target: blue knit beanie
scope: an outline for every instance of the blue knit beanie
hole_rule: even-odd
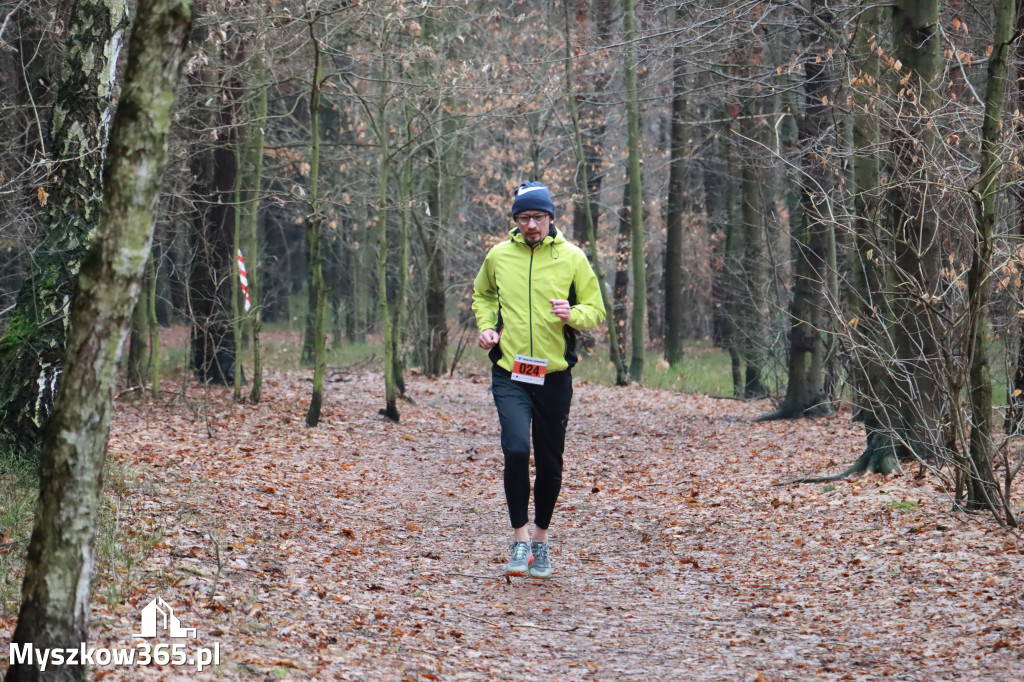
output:
[[[525,182],[516,189],[514,201],[510,212],[513,216],[529,210],[542,211],[549,213],[554,220],[556,212],[555,207],[551,199],[548,188],[540,182]]]

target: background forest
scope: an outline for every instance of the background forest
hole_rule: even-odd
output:
[[[1015,524],[1007,492],[1020,463],[1013,437],[1019,432],[1024,385],[1021,332],[1020,80],[1024,67],[1015,43],[1022,25],[1014,3],[652,2],[452,2],[204,3],[197,7],[173,116],[171,149],[143,291],[136,307],[126,367],[128,384],[158,386],[160,366],[147,351],[167,324],[190,326],[190,367],[205,381],[251,385],[249,400],[259,402],[262,376],[259,337],[262,324],[304,325],[303,359],[316,368],[308,424],[317,423],[327,339],[336,347],[370,338],[384,346],[387,413],[395,419],[406,367],[441,376],[473,331],[468,308],[471,280],[486,249],[505,237],[512,189],[526,178],[549,183],[562,208],[557,225],[590,252],[603,280],[612,322],[590,345],[608,356],[618,384],[641,379],[648,352],[678,364],[689,341],[707,339],[730,353],[734,394],[743,397],[777,396],[779,418],[830,412],[844,396],[867,427],[868,443],[857,470],[891,470],[894,457],[954,467],[966,503]],[[95,234],[107,127],[117,102],[120,45],[134,9],[116,2],[41,3],[24,0],[6,10],[0,30],[2,229],[0,402],[7,440],[16,451],[31,451],[61,373],[64,324],[80,262]],[[248,291],[240,291],[235,254],[244,254]]]
[[[1024,419],[1024,202],[1021,166],[1024,20],[1014,0],[855,2],[676,2],[616,0],[240,2],[163,0],[10,1],[0,13],[0,448],[18,458],[39,459],[42,488],[62,476],[94,514],[103,465],[63,468],[52,457],[64,427],[44,428],[61,410],[60,395],[106,438],[111,369],[70,371],[74,361],[115,355],[122,321],[131,334],[121,361],[124,388],[160,392],[160,334],[187,328],[187,368],[203,384],[233,385],[235,401],[265,401],[261,334],[266,330],[304,329],[302,358],[314,375],[305,424],[320,423],[329,344],[336,348],[369,342],[383,355],[383,415],[396,422],[410,369],[431,379],[448,373],[477,335],[469,308],[471,283],[486,250],[506,237],[513,188],[526,179],[546,182],[561,209],[555,225],[588,251],[606,295],[609,323],[589,339],[590,352],[618,386],[645,381],[654,365],[676,373],[687,354],[710,345],[725,351],[735,398],[773,398],[775,409],[759,420],[827,415],[847,403],[867,434],[862,454],[845,473],[891,473],[902,460],[947,481],[957,510],[983,512],[1000,525],[1017,527],[1021,504],[1011,496],[1021,466]],[[144,281],[122,274],[145,261]],[[156,172],[167,140],[166,173]]]

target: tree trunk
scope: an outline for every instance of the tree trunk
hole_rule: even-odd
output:
[[[1011,41],[1016,5],[1015,0],[998,0],[995,10],[993,49],[989,56],[984,119],[982,130],[982,151],[979,183],[975,195],[976,241],[967,282],[970,307],[971,336],[968,347],[970,363],[969,389],[971,406],[970,463],[967,479],[968,508],[990,510],[1001,523],[1017,524],[1007,499],[1002,499],[995,481],[992,463],[994,454],[992,388],[989,360],[989,322],[988,309],[992,275],[991,266],[997,216],[997,201],[1001,195],[999,181],[1002,164],[1001,118],[1007,85],[1008,60],[1011,54]]]
[[[134,388],[144,388],[143,372],[147,346],[146,323],[147,319],[148,301],[146,296],[140,294],[133,310],[128,343],[129,347],[126,365],[126,378],[128,386]]]
[[[72,305],[62,388],[42,443],[40,462],[40,494],[27,556],[20,614],[11,644],[32,645],[37,649],[74,648],[87,641],[96,523],[102,496],[102,476],[117,359],[138,292],[153,231],[154,207],[165,163],[175,85],[179,79],[191,24],[191,9],[188,0],[140,0],[137,22],[131,36],[127,74],[112,132],[104,170],[104,193],[94,243],[82,265],[78,295]],[[85,665],[48,667],[44,673],[33,662],[13,665],[7,670],[6,682],[85,679]]]
[[[717,133],[712,125],[709,135],[714,144],[702,168],[704,211],[711,236],[712,250],[710,256],[709,270],[711,275],[711,338],[715,346],[724,349],[728,348],[730,321],[727,313],[728,293],[730,285],[726,244],[729,240],[731,211],[729,209],[732,183],[726,182],[726,174],[730,171],[728,163],[730,140],[728,121]],[[726,107],[722,107],[720,117],[727,120]]]
[[[683,334],[686,311],[683,305],[683,214],[687,206],[687,180],[688,173],[686,155],[688,128],[684,120],[686,109],[685,82],[686,72],[686,58],[682,42],[675,47],[673,66],[673,91],[670,142],[670,166],[666,221],[666,238],[664,272],[665,360],[671,364],[681,362],[683,355]],[[680,5],[676,10],[677,25],[684,25],[686,11]]]
[[[912,76],[898,123],[903,131],[893,140],[894,168],[891,182],[894,186],[889,195],[889,230],[895,237],[895,276],[892,299],[893,317],[899,322],[892,331],[896,347],[895,362],[887,368],[895,384],[894,394],[901,395],[897,428],[902,446],[922,459],[934,456],[943,445],[939,423],[942,404],[939,382],[941,369],[936,325],[941,324],[932,310],[940,299],[937,205],[939,188],[928,162],[939,142],[931,117],[940,101],[937,89],[942,70],[938,0],[900,0],[893,7],[893,31],[895,54]]]
[[[1024,320],[1018,319],[1016,362],[1011,391],[1008,397],[1009,407],[1004,425],[1006,435],[1024,435]],[[1024,112],[1024,41],[1017,41],[1017,109]],[[1017,230],[1018,238],[1024,238],[1024,196],[1018,190],[1017,205]],[[1016,34],[1024,34],[1024,11],[1017,15]],[[1024,136],[1024,124],[1018,119],[1016,126],[1017,136]],[[1019,187],[1024,185],[1021,181],[1021,174],[1018,169],[1016,179]]]
[[[570,117],[573,128],[573,142],[577,165],[577,170],[583,194],[580,204],[585,222],[584,233],[588,248],[591,262],[601,292],[602,300],[606,310],[612,309],[600,260],[596,232],[596,214],[592,210],[595,204],[590,192],[591,184],[583,137],[577,107],[577,98],[572,88],[574,64],[570,21],[568,5],[565,5],[565,39],[566,45],[565,78]],[[621,356],[618,335],[617,320],[613,319],[607,325],[610,351],[610,359],[616,369],[616,385],[627,385],[624,363]]]
[[[379,180],[378,245],[378,268],[377,273],[379,293],[379,313],[382,325],[384,353],[385,406],[380,412],[391,421],[398,422],[400,417],[397,407],[397,389],[395,379],[394,355],[395,351],[390,312],[386,294],[388,254],[387,224],[388,218],[387,191],[390,161],[386,136],[382,140],[382,155]]]
[[[576,183],[580,198],[573,203],[573,240],[586,250],[592,226],[594,235],[599,233],[598,227],[600,208],[598,203],[604,178],[603,165],[603,149],[606,132],[605,113],[608,102],[607,89],[611,79],[611,71],[598,64],[597,56],[591,56],[587,50],[580,50],[579,68],[573,79],[575,91],[582,93],[582,98],[576,97],[577,123],[586,172],[577,171]],[[593,0],[597,45],[604,46],[610,41],[613,18],[612,0]],[[588,24],[588,7],[592,0],[576,0],[576,24],[583,32]],[[583,201],[589,201],[589,206],[584,205]],[[570,11],[567,3],[564,10]]]
[[[56,159],[48,196],[41,187],[39,197],[47,208],[43,239],[33,258],[33,266],[20,291],[15,309],[0,344],[0,439],[17,453],[31,457],[38,448],[41,428],[52,410],[58,378],[62,371],[68,310],[74,296],[79,268],[96,232],[103,193],[102,171],[109,130],[116,67],[128,20],[127,4],[122,0],[78,0],[71,11],[67,46],[52,114],[50,158]]]
[[[721,273],[719,277],[722,304],[716,327],[716,342],[729,352],[733,385],[733,396],[738,397],[745,395],[740,350],[742,346],[742,330],[740,326],[742,298],[744,294],[742,262],[745,237],[740,206],[741,191],[731,179],[739,175],[735,146],[735,117],[739,106],[726,107],[728,118],[720,139],[720,154],[723,158],[720,165],[724,170],[722,218],[724,222],[725,233]]]
[[[853,284],[851,321],[845,326],[851,357],[851,371],[856,409],[853,418],[864,422],[867,442],[866,454],[871,462],[879,462],[895,452],[895,443],[884,425],[889,423],[883,404],[889,401],[889,378],[881,358],[894,352],[889,342],[885,321],[888,317],[884,293],[886,278],[884,254],[893,252],[894,247],[882,228],[883,194],[881,180],[881,167],[877,150],[881,140],[877,92],[881,68],[877,48],[882,29],[882,9],[870,4],[864,8],[855,34],[854,63],[860,68],[853,79],[853,223],[855,250],[851,272]],[[884,457],[873,457],[876,452],[884,453]],[[878,472],[877,466],[866,470]]]
[[[147,315],[147,322],[150,358],[150,391],[153,399],[159,398],[160,387],[161,351],[160,340],[160,327],[157,316],[157,290],[158,272],[157,268],[159,260],[155,258],[151,249],[149,256],[146,285]]]
[[[405,382],[405,349],[407,336],[408,320],[407,292],[409,275],[410,235],[411,212],[413,200],[413,166],[411,154],[404,161],[399,182],[399,201],[400,207],[399,226],[398,265],[394,299],[391,312],[393,323],[392,332],[394,351],[394,376],[397,393],[408,399]],[[413,120],[414,112],[407,107],[407,140],[411,141],[415,135]]]
[[[755,160],[751,158],[744,161],[741,173],[741,215],[743,235],[743,247],[741,259],[742,281],[743,290],[740,294],[737,321],[741,331],[738,346],[741,356],[745,363],[745,374],[743,396],[748,399],[765,397],[768,393],[762,379],[766,355],[766,326],[764,316],[764,297],[766,282],[764,255],[763,203],[759,189],[759,177]],[[757,135],[752,114],[753,108],[748,105],[740,121],[742,136],[748,140],[755,140]]]
[[[802,216],[799,233],[795,239],[796,261],[793,283],[793,296],[790,307],[789,363],[786,395],[778,411],[770,416],[784,418],[831,414],[831,407],[824,390],[824,345],[821,331],[825,325],[826,288],[828,284],[828,240],[831,227],[829,206],[832,196],[832,168],[824,165],[823,160],[836,145],[833,105],[837,86],[833,72],[830,42],[821,37],[819,27],[814,24],[812,29],[805,29],[805,105],[799,128],[799,140],[802,151]],[[819,0],[815,0],[810,11],[825,24],[831,23],[832,17]]]
[[[624,5],[625,16],[624,21],[626,48],[624,76],[626,89],[629,193],[629,198],[632,238],[633,305],[631,319],[632,355],[629,370],[631,378],[638,382],[642,380],[645,353],[647,281],[644,253],[644,237],[641,162],[641,140],[639,98],[637,78],[637,61],[635,43],[637,33],[634,0],[625,0]]]
[[[347,289],[347,300],[346,335],[351,343],[364,343],[369,322],[367,310],[371,303],[369,281],[373,274],[368,262],[369,258],[366,246],[369,242],[368,216],[363,215],[363,221],[357,221],[358,228],[350,237],[347,247],[347,278],[350,285]]]
[[[239,161],[241,166],[238,196],[238,208],[240,219],[241,242],[247,258],[247,272],[248,286],[252,308],[250,313],[253,353],[252,384],[249,399],[252,404],[259,404],[262,396],[262,353],[260,337],[262,322],[258,228],[264,147],[264,127],[267,118],[268,102],[268,89],[262,63],[258,63],[256,67],[259,71],[256,77],[256,91],[252,99],[246,101],[245,110],[247,114]]]
[[[449,99],[446,105],[440,108],[443,119],[440,123],[441,134],[427,147],[428,185],[427,190],[430,215],[425,225],[417,219],[419,238],[426,257],[426,333],[421,343],[421,354],[424,358],[424,372],[427,376],[436,377],[443,375],[447,369],[448,331],[447,306],[447,265],[449,245],[448,227],[457,219],[457,205],[463,155],[463,136],[457,120],[445,112],[454,108],[454,102]]]
[[[310,276],[308,285],[311,301],[316,306],[308,312],[312,328],[312,354],[311,359],[314,369],[313,384],[310,404],[306,416],[306,426],[313,427],[318,425],[322,406],[325,365],[325,338],[326,294],[323,273],[322,242],[321,227],[323,220],[320,207],[319,180],[321,153],[320,111],[321,93],[321,47],[315,33],[316,18],[307,14],[308,26],[311,42],[314,47],[314,61],[309,103],[311,148],[310,165],[309,214],[307,220],[306,234],[309,272]]]
[[[315,329],[316,323],[316,312],[319,308],[319,304],[317,296],[317,290],[311,286],[307,286],[307,313],[305,319],[304,331],[300,357],[300,363],[306,367],[315,367],[315,363],[316,333]]]
[[[241,401],[241,392],[243,379],[241,357],[238,346],[244,347],[243,312],[244,306],[241,297],[241,273],[244,262],[244,257],[241,250],[241,211],[238,203],[239,189],[242,173],[236,172],[235,177],[235,183],[232,193],[236,208],[233,213],[234,223],[232,227],[232,234],[233,240],[232,253],[235,259],[235,263],[230,276],[231,323],[232,335],[236,342],[236,367],[239,371],[234,371],[233,382],[233,399],[236,403]],[[240,143],[236,152],[236,162],[240,163],[242,150]]]
[[[439,234],[428,248],[426,293],[427,335],[427,351],[424,372],[427,376],[436,377],[443,375],[447,368],[447,358],[448,338],[446,305],[447,301],[446,288],[447,279],[445,249],[439,242],[441,238]]]
[[[628,366],[626,362],[627,352],[625,341],[628,337],[629,323],[629,294],[630,266],[632,250],[631,245],[631,212],[629,204],[629,180],[623,187],[622,203],[618,213],[618,227],[616,241],[616,270],[613,282],[613,305],[609,327],[614,325],[616,329],[616,346],[610,357],[619,360],[615,365],[616,373],[616,385],[624,386],[629,384]]]
[[[200,86],[205,96],[216,98],[215,89],[221,87],[227,102],[217,105],[214,114],[215,120],[204,124],[225,132],[212,146],[196,152],[192,160],[194,208],[190,248],[194,257],[189,283],[192,318],[191,341],[192,367],[200,381],[220,385],[234,384],[236,350],[231,311],[231,278],[237,277],[236,253],[234,249],[235,211],[234,199],[237,169],[235,111],[235,103],[239,94],[237,83],[217,83],[213,77],[215,69],[207,69],[205,76],[206,82]]]
[[[395,349],[387,293],[387,269],[389,253],[387,233],[389,213],[388,206],[388,188],[391,156],[386,116],[386,85],[388,78],[386,65],[382,59],[381,64],[380,98],[377,107],[376,135],[381,154],[380,161],[378,187],[378,250],[377,275],[380,317],[384,348],[385,407],[380,411],[390,421],[399,422],[400,416],[397,407],[397,389],[395,379]]]

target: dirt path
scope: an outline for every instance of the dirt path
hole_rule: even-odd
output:
[[[795,680],[810,679],[1023,680],[1020,585],[1024,564],[1015,540],[991,528],[947,515],[948,499],[930,480],[871,477],[829,486],[770,487],[786,477],[837,468],[858,455],[863,436],[843,419],[760,424],[747,421],[769,407],[634,388],[620,389],[577,383],[562,492],[553,527],[554,577],[546,582],[502,577],[508,542],[497,428],[487,377],[410,381],[416,406],[404,406],[402,424],[388,425],[376,414],[382,390],[378,376],[362,375],[329,385],[324,425],[311,431],[302,425],[309,386],[298,374],[271,376],[259,407],[233,405],[217,392],[205,401],[200,389],[162,403],[120,403],[112,433],[112,456],[134,470],[138,481],[122,496],[127,545],[162,529],[163,538],[139,566],[125,568],[138,589],[121,605],[96,604],[95,638],[104,646],[130,645],[140,608],[159,594],[185,624],[199,629],[199,645],[221,644],[222,664],[197,677],[216,679],[534,679]],[[196,672],[169,667],[99,670],[110,679],[197,679]],[[98,579],[97,594],[120,579],[116,566]]]

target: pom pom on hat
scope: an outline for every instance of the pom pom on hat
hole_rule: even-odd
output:
[[[525,182],[517,188],[511,210],[513,216],[529,210],[542,211],[549,213],[554,219],[556,210],[547,187],[540,182]]]

